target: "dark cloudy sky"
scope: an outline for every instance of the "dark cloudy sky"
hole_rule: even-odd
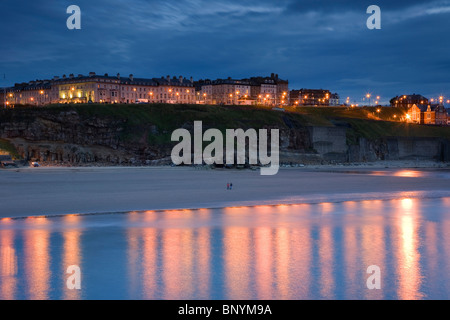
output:
[[[171,75],[199,78],[242,77],[278,73],[281,78],[290,80],[290,89],[309,88],[326,88],[359,101],[366,92],[382,96],[383,102],[397,94],[420,93],[429,97],[450,96],[450,1],[403,0],[399,1],[355,0],[108,0],[2,0],[0,4],[0,86],[65,74],[85,74],[91,72],[128,75],[132,73],[137,77],[156,77]],[[82,10],[82,30],[67,30],[67,6],[77,4]],[[367,30],[367,7],[373,4],[380,6],[382,13],[382,30]]]

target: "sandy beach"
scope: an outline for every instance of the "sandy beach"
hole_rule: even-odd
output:
[[[208,170],[183,167],[103,167],[63,168],[47,167],[0,170],[0,217],[19,217],[49,215],[102,213],[154,210],[194,208],[215,208],[220,207],[285,204],[374,199],[384,199],[406,197],[438,197],[450,195],[450,170],[443,168],[426,169],[412,168],[386,168],[384,163],[376,166],[357,166],[347,167],[327,166],[296,168],[282,168],[276,176],[260,176],[259,171],[223,169]],[[233,183],[233,190],[228,191],[225,185],[229,182]]]

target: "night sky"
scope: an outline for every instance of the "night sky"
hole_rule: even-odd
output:
[[[132,73],[136,77],[159,77],[169,75],[211,79],[231,77],[238,78],[277,73],[281,78],[290,80],[290,89],[311,88],[324,88],[340,94],[342,101],[348,96],[359,103],[365,94],[380,95],[385,103],[395,95],[419,93],[431,98],[443,95],[450,100],[450,1],[433,1],[405,0],[398,1],[292,0],[107,0],[38,0],[32,1],[2,0],[0,12],[0,86],[72,73],[76,75],[90,72],[128,75]],[[381,9],[381,30],[369,30],[366,26],[368,5],[377,4]],[[81,30],[67,30],[67,7],[74,4],[81,8]]]

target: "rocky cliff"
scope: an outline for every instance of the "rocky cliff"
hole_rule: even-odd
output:
[[[160,114],[151,115],[144,119],[144,114],[133,120],[131,116],[115,112],[111,114],[103,112],[98,114],[71,107],[56,108],[1,110],[0,115],[0,138],[8,141],[15,146],[19,156],[28,161],[39,161],[45,164],[78,165],[155,165],[171,163],[170,154],[174,144],[169,140],[172,130],[182,126],[193,132],[193,119],[202,120],[205,129],[220,126],[221,116],[215,117],[204,113],[170,119],[163,121]],[[383,137],[376,139],[369,139],[362,137],[350,143],[348,137],[351,126],[311,126],[295,115],[267,110],[271,113],[268,119],[262,118],[255,122],[254,114],[249,115],[249,120],[242,119],[230,128],[280,128],[280,161],[286,163],[335,163],[409,159],[420,159],[450,161],[450,144],[447,139],[436,137],[427,138],[417,137]]]

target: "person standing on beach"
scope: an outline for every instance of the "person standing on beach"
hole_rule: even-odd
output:
[[[232,190],[233,185],[234,184],[230,183],[230,190]]]
[[[230,188],[230,184],[228,182],[227,184],[227,190],[231,189]]]

